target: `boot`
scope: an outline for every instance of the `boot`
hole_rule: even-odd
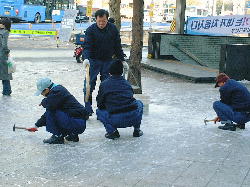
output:
[[[224,130],[236,131],[236,125],[231,123],[227,123],[223,126],[219,126],[218,128]]]
[[[68,141],[79,142],[79,138],[78,134],[74,135],[76,134],[71,134],[69,135],[68,135],[64,138]]]
[[[54,144],[64,144],[64,137],[62,135],[58,136],[56,135],[52,135],[50,138],[46,139],[43,140],[43,143]]]
[[[133,135],[133,137],[139,137],[143,135],[143,130],[142,132],[139,128],[139,130],[134,130]]]
[[[106,132],[105,137],[109,139],[113,139],[113,140],[120,137],[119,131],[117,130],[116,130],[112,133],[107,133]]]
[[[237,127],[241,129],[245,129],[245,124],[236,124],[236,128]]]

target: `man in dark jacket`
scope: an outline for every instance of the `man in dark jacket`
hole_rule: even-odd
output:
[[[237,126],[241,129],[245,129],[245,123],[247,123],[250,119],[250,93],[247,88],[240,83],[234,80],[229,78],[226,74],[222,73],[220,73],[217,77],[216,79],[216,83],[215,87],[220,87],[219,91],[220,93],[220,99],[222,100],[214,102],[213,107],[216,113],[217,113],[217,117],[214,119],[215,123],[218,121],[220,121],[225,124],[224,126],[220,126],[218,127],[219,129],[235,131]],[[236,126],[233,122],[237,123]]]
[[[109,77],[109,67],[113,60],[112,61],[114,54],[117,59],[124,61],[124,54],[121,45],[121,41],[120,37],[119,32],[114,24],[108,22],[109,13],[105,10],[101,9],[95,12],[96,23],[87,28],[85,33],[84,50],[83,54],[85,59],[84,62],[85,65],[90,65],[90,91],[89,102],[85,103],[85,106],[91,115],[93,113],[92,106],[92,93],[95,88],[97,76],[100,72],[100,77],[101,81],[102,81]],[[86,85],[84,82],[84,93],[86,96]]]
[[[117,128],[124,128],[133,126],[134,128],[133,137],[139,137],[143,135],[143,133],[140,129],[141,120],[142,120],[143,109],[143,105],[141,101],[137,100],[133,97],[133,91],[131,86],[128,81],[124,79],[122,75],[123,71],[123,65],[121,60],[116,60],[111,64],[110,68],[110,72],[111,76],[101,83],[99,89],[97,97],[97,106],[98,108],[96,112],[97,116],[97,119],[103,123],[105,128],[107,132],[105,135],[106,138],[112,139],[119,138],[120,136]]]
[[[58,85],[54,83],[48,78],[42,78],[37,81],[37,91],[35,95],[42,95],[45,97],[39,106],[42,106],[47,110],[35,124],[36,127],[40,127],[45,126],[47,131],[53,134],[50,138],[43,141],[44,143],[55,144],[64,144],[64,138],[69,141],[78,142],[79,140],[78,134],[83,133],[86,127],[86,119],[88,119],[88,115],[86,110],[64,86]]]

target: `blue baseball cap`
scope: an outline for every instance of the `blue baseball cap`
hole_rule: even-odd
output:
[[[47,88],[49,88],[52,83],[51,79],[47,78],[41,78],[37,80],[37,90],[35,94],[37,96],[38,96]]]

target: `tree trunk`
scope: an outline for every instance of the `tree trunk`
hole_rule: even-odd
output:
[[[116,27],[117,27],[117,28],[119,32],[121,27],[121,23],[120,8],[121,0],[109,0],[109,9],[110,17],[113,18],[114,18]]]
[[[184,34],[185,18],[186,1],[187,0],[176,0],[176,30],[175,28],[176,33],[180,34]]]
[[[141,61],[142,57],[143,37],[143,26],[144,0],[133,0],[133,9],[132,28],[132,39],[130,55],[130,69],[128,77],[128,79],[133,86],[134,88],[134,92],[138,94],[142,94],[141,75]]]

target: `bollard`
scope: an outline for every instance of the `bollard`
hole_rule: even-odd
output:
[[[150,96],[143,94],[134,94],[134,98],[141,101],[142,102],[144,106],[143,109],[143,113],[144,115],[148,115],[149,114],[149,110]]]

